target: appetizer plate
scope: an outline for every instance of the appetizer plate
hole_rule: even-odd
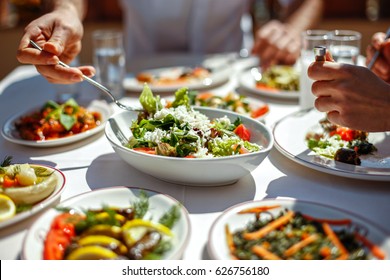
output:
[[[106,101],[95,100],[86,107],[90,111],[95,111],[101,113],[102,118],[102,122],[99,126],[84,132],[76,134],[72,136],[50,140],[37,141],[29,140],[22,139],[19,135],[18,131],[15,127],[15,122],[23,116],[31,113],[40,109],[41,106],[31,109],[13,116],[8,119],[4,124],[1,133],[4,138],[10,142],[27,146],[36,147],[52,147],[70,144],[84,139],[101,132],[104,128],[105,123],[110,116],[114,112],[110,106]]]
[[[267,206],[279,205],[284,208],[312,216],[316,218],[334,220],[350,219],[352,223],[367,230],[367,238],[382,249],[386,255],[386,259],[390,259],[390,238],[386,232],[368,221],[352,213],[338,208],[317,203],[297,200],[277,199],[264,199],[264,200],[244,202],[231,207],[222,213],[216,220],[211,227],[207,246],[208,252],[211,258],[217,260],[229,260],[231,259],[226,241],[225,226],[228,225],[231,232],[233,233],[238,230],[245,228],[248,222],[254,219],[254,214],[236,214],[245,209]],[[277,214],[282,208],[276,208],[268,211]]]
[[[14,224],[30,217],[34,215],[38,212],[43,210],[54,203],[59,199],[64,189],[65,185],[65,176],[60,170],[44,165],[29,164],[32,166],[41,166],[47,169],[52,170],[53,174],[51,176],[57,176],[57,184],[53,192],[46,198],[40,202],[36,203],[30,210],[24,211],[7,220],[0,222],[0,229],[1,229]]]
[[[141,191],[145,192],[149,198],[149,209],[144,218],[154,220],[158,219],[162,214],[169,210],[172,206],[180,204],[177,200],[167,195],[149,190],[130,187],[120,186],[100,189],[75,196],[61,203],[58,207],[65,207],[80,210],[94,208],[99,209],[105,205],[121,207],[127,207],[138,198]],[[44,244],[44,240],[53,220],[59,213],[56,209],[49,209],[34,223],[27,233],[24,242],[22,250],[22,259],[33,260],[42,260]],[[190,235],[190,224],[188,212],[182,205],[180,208],[180,218],[172,229],[174,236],[173,241],[173,247],[164,257],[164,259],[180,259],[189,241]]]
[[[370,133],[368,140],[375,145],[378,151],[371,155],[365,155],[360,157],[361,161],[361,165],[357,166],[340,162],[324,157],[317,155],[308,148],[305,140],[306,134],[310,131],[316,130],[319,126],[319,121],[326,116],[314,109],[310,109],[293,113],[283,118],[276,123],[273,128],[273,133],[276,147],[283,155],[296,162],[310,168],[323,172],[344,177],[354,178],[367,180],[384,181],[390,181],[390,132],[376,133]]]
[[[192,90],[203,90],[211,88],[224,83],[228,81],[229,79],[230,70],[227,68],[219,71],[211,72],[210,76],[206,78],[202,79],[197,79],[191,80],[187,82],[181,82],[176,84],[172,83],[165,85],[157,85],[149,84],[149,86],[154,93],[163,92],[172,92],[182,87],[187,87]],[[133,74],[127,76],[123,82],[124,88],[130,91],[135,91],[140,92],[143,90],[144,84],[143,82],[139,82]],[[176,67],[168,67],[152,69],[141,71],[149,73],[153,75],[159,75],[164,72],[167,75],[182,71],[186,67],[182,66],[178,66]]]
[[[250,107],[252,112],[256,112],[258,109],[266,107],[268,108],[268,111],[257,117],[253,117],[253,119],[255,119],[264,123],[265,123],[265,119],[266,117],[269,113],[269,108],[268,104],[257,98],[250,97],[245,95],[244,100],[250,104]],[[225,99],[229,94],[233,94],[237,96],[240,94],[232,92],[227,94],[220,94],[212,92],[209,93],[213,96],[218,97]],[[194,106],[196,106],[213,108],[213,106],[201,105],[197,105]],[[238,113],[246,116],[251,117],[249,112],[247,113]],[[234,101],[229,101],[228,103],[238,104],[239,103],[234,103]],[[234,112],[235,111],[228,109],[224,109],[226,110]],[[210,92],[205,92],[203,92],[207,94]],[[221,102],[224,104],[226,103]]]
[[[261,89],[256,87],[256,80],[259,75],[261,75],[261,69],[258,67],[253,67],[243,70],[239,75],[239,83],[243,88],[249,92],[263,96],[274,98],[283,99],[299,99],[299,91],[290,91],[276,90],[278,89],[273,90]]]

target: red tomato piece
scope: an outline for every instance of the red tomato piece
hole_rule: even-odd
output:
[[[246,141],[250,141],[250,139],[251,135],[249,130],[242,124],[240,124],[234,129],[234,133],[238,136],[243,140]]]
[[[340,135],[341,139],[345,141],[351,141],[353,140],[355,135],[354,130],[348,128],[342,127],[338,127],[336,130],[336,134]]]
[[[156,153],[155,148],[143,147],[139,147],[137,148],[133,148],[134,151],[136,151],[145,153],[155,155]]]
[[[57,216],[56,216],[51,225],[51,227],[46,237],[44,244],[44,250],[43,255],[44,259],[49,260],[59,260],[63,259],[65,250],[70,243],[72,238],[76,235],[75,230],[75,224],[79,221],[85,217],[77,214],[63,213]]]

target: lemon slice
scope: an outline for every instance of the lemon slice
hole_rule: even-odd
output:
[[[126,254],[127,250],[126,246],[120,241],[112,237],[103,235],[90,235],[80,239],[77,243],[81,246],[99,245],[100,246],[111,249],[111,250],[121,254],[123,255]]]
[[[3,221],[11,218],[15,215],[16,211],[16,207],[14,203],[8,196],[1,194],[0,195],[0,221]]]
[[[71,252],[67,257],[68,260],[100,260],[104,259],[106,260],[111,259],[115,259],[119,256],[118,255],[109,249],[100,246],[94,245],[89,245],[91,246],[80,247]]]
[[[173,235],[172,231],[167,227],[161,224],[146,220],[140,219],[135,219],[127,222],[122,226],[123,238],[125,241],[126,245],[131,246],[142,238],[148,231],[152,230],[157,231],[171,238]]]

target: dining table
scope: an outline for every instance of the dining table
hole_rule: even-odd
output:
[[[383,230],[390,238],[390,180],[373,180],[341,176],[317,170],[291,160],[274,147],[265,159],[254,171],[230,185],[218,186],[197,186],[173,184],[153,177],[134,168],[122,160],[114,151],[103,131],[77,142],[54,147],[33,147],[7,141],[4,137],[0,137],[0,160],[11,155],[13,163],[31,163],[49,165],[61,171],[65,176],[65,187],[60,197],[52,206],[80,194],[104,188],[123,186],[142,188],[169,195],[181,203],[188,211],[191,228],[189,242],[181,258],[186,261],[210,259],[207,247],[211,227],[218,217],[232,206],[249,201],[269,199],[288,199],[312,202],[330,206],[356,215],[370,222]],[[43,104],[48,100],[55,98],[56,92],[55,87],[36,71],[35,67],[30,65],[19,65],[0,82],[0,126],[2,127],[9,118],[18,113]],[[299,110],[298,99],[284,99],[258,95],[245,90],[240,83],[238,77],[242,70],[254,65],[257,61],[252,58],[240,58],[227,61],[225,67],[229,67],[229,79],[208,89],[217,94],[226,94],[233,91],[267,103],[270,111],[263,122],[272,129],[280,119]],[[43,210],[19,222],[0,229],[0,260],[14,260],[21,259],[25,236],[29,229],[47,209]],[[77,100],[82,103],[102,97],[100,91],[83,81],[80,85],[80,94]],[[137,104],[139,92],[126,91],[125,96],[120,100],[126,104]],[[114,113],[122,110],[113,103],[109,103]]]

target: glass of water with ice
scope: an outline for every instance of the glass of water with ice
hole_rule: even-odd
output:
[[[357,65],[358,63],[358,58],[360,53],[361,37],[361,33],[351,30],[334,30],[329,33],[329,42],[330,44],[329,49],[332,55],[334,60],[339,63],[343,63]]]
[[[124,93],[123,84],[126,70],[125,63],[125,53],[123,43],[123,36],[122,32],[114,30],[98,30],[93,32],[92,36],[93,50],[94,54],[93,57],[94,65],[96,68],[96,80],[108,88],[116,98],[122,98]],[[103,94],[101,96],[108,101],[112,101],[107,95]]]

